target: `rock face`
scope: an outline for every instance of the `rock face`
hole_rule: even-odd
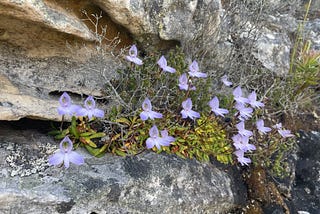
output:
[[[159,40],[159,38],[163,40],[175,40],[184,43],[190,42],[198,36],[203,34],[215,41],[218,27],[220,22],[221,4],[220,0],[209,0],[205,1],[193,0],[180,0],[176,1],[164,0],[149,1],[139,0],[135,1],[125,0],[118,1],[112,0],[95,0],[99,5],[102,8],[112,17],[114,21],[120,24],[130,31],[137,39],[141,39],[147,36],[153,41]]]
[[[6,124],[0,128],[0,163],[1,167],[0,180],[0,213],[41,213],[45,212],[52,213],[164,213],[224,213],[235,207],[240,198],[244,198],[243,193],[233,191],[232,186],[244,186],[240,183],[236,183],[223,171],[210,164],[202,164],[195,161],[181,159],[175,156],[145,152],[136,156],[123,158],[109,155],[99,159],[91,157],[80,149],[76,150],[86,157],[84,166],[72,166],[67,170],[63,168],[48,167],[46,160],[48,155],[53,152],[56,147],[52,143],[57,144],[49,137],[36,131],[7,129],[10,125]]]
[[[319,181],[320,173],[320,132],[301,132],[301,137],[299,143],[300,150],[298,154],[298,161],[296,167],[296,175],[295,184],[293,187],[292,201],[294,205],[298,211],[304,211],[310,213],[318,213],[320,209],[320,179]]]
[[[25,117],[46,120],[61,120],[61,117],[57,114],[57,110],[59,97],[63,91],[70,92],[76,104],[81,104],[86,97],[90,95],[100,98],[104,97],[102,91],[107,80],[115,75],[115,70],[121,67],[122,64],[119,62],[119,58],[110,56],[97,58],[98,57],[88,58],[87,63],[83,63],[63,58],[53,57],[55,58],[39,59],[25,58],[23,54],[17,53],[13,53],[14,47],[0,43],[0,81],[1,85],[0,90],[0,120],[17,120]],[[99,105],[103,109],[108,108],[107,105]],[[108,101],[102,101],[106,104]]]
[[[5,0],[0,2],[0,13],[1,17],[0,24],[0,40],[19,47],[24,50],[26,55],[34,57],[66,56],[70,58],[75,58],[79,57],[82,59],[86,57],[85,52],[90,52],[95,49],[94,42],[98,42],[97,33],[101,33],[101,29],[107,26],[108,30],[104,36],[106,40],[111,40],[118,36],[122,42],[122,46],[128,46],[131,42],[130,36],[127,31],[114,23],[111,20],[101,9],[90,1],[85,0],[55,1],[32,0],[30,1],[25,0],[19,1]],[[101,16],[98,21],[93,15]],[[89,15],[85,16],[85,11]]]

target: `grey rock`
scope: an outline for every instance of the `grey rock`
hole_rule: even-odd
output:
[[[0,81],[1,85],[0,90],[0,120],[17,120],[24,117],[37,119],[58,121],[62,118],[57,114],[57,110],[59,97],[64,90],[70,93],[75,104],[82,104],[85,98],[90,95],[100,98],[104,97],[102,90],[105,87],[106,81],[115,76],[115,71],[123,65],[117,56],[107,55],[102,57],[98,55],[87,58],[85,62],[81,62],[66,58],[55,57],[43,59],[31,58],[27,58],[20,52],[15,53],[15,47],[9,45],[5,43],[0,43]],[[102,108],[107,109],[107,105],[98,105]]]
[[[51,138],[34,130],[11,130],[10,125],[6,124],[0,125],[0,155],[1,166],[0,181],[0,213],[7,213],[89,213],[93,212],[98,213],[225,213],[236,206],[237,198],[243,198],[243,192],[232,192],[232,186],[239,186],[244,184],[235,183],[224,170],[220,170],[212,164],[203,164],[193,160],[183,160],[173,155],[157,154],[150,152],[145,152],[139,155],[125,158],[109,155],[99,158],[90,157],[87,152],[81,149],[76,150],[85,156],[85,164],[81,166],[71,165],[69,169],[48,166],[44,161],[52,151],[56,142]],[[35,160],[39,160],[37,170],[29,174],[22,174],[29,168],[35,168],[36,164],[31,166],[27,161],[31,156]],[[12,164],[21,165],[20,172],[12,174],[15,169]],[[8,157],[19,154],[21,158],[8,161]]]
[[[199,36],[208,37],[214,43],[217,37],[217,29],[219,28],[221,9],[221,4],[220,0],[205,0],[207,1],[191,0],[186,1],[184,0],[173,1],[165,0],[149,1],[139,0],[135,1],[125,0],[121,1],[109,0],[95,0],[96,3],[109,14],[115,22],[120,24],[130,31],[137,39],[150,44],[144,44],[147,46],[159,42],[159,39],[166,40],[175,40],[185,44],[191,42]],[[212,47],[209,43],[207,47]]]
[[[252,53],[258,61],[260,61],[265,68],[280,75],[286,74],[289,70],[290,66],[290,52],[292,44],[289,37],[286,33],[272,31],[264,27],[259,34],[260,35],[255,42],[255,49]]]
[[[295,183],[293,187],[292,194],[292,199],[293,203],[297,210],[303,211],[311,213],[318,213],[320,209],[320,133],[315,131],[313,132],[300,132],[299,146],[298,159],[296,167],[296,174]]]
[[[81,20],[69,13],[61,7],[49,3],[41,0],[33,0],[29,1],[25,0],[18,1],[8,0],[2,0],[0,3],[0,16],[9,16],[18,19],[27,20],[36,23],[41,23],[45,26],[56,30],[62,32],[74,35],[80,37],[84,38],[85,40],[89,40],[94,41],[95,37],[87,27]]]
[[[311,50],[319,51],[320,49],[320,18],[316,18],[318,19],[311,20],[305,23],[304,30],[304,37],[311,42]],[[320,8],[320,5],[319,6]]]

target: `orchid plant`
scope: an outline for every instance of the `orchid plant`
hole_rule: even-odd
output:
[[[241,86],[234,87],[229,105],[219,99],[217,94],[208,91],[201,91],[206,82],[211,78],[206,72],[200,71],[198,62],[194,59],[188,66],[181,55],[170,55],[168,59],[163,55],[151,62],[141,60],[138,56],[137,46],[132,45],[125,59],[129,62],[131,71],[126,75],[129,79],[123,82],[132,89],[126,90],[124,86],[115,88],[125,90],[127,95],[132,94],[127,101],[123,97],[123,103],[130,103],[139,95],[143,100],[136,100],[140,105],[133,115],[124,117],[117,116],[119,111],[113,109],[107,119],[112,120],[109,129],[109,142],[105,141],[98,147],[92,139],[104,137],[106,132],[99,132],[91,127],[96,118],[105,118],[104,111],[96,107],[96,102],[92,96],[87,97],[84,103],[84,107],[72,104],[70,96],[64,91],[59,100],[58,114],[64,117],[71,117],[71,125],[65,129],[53,131],[57,139],[63,139],[60,144],[60,151],[48,158],[50,165],[59,165],[63,163],[67,169],[69,162],[80,165],[84,160],[76,153],[72,151],[73,145],[83,146],[92,154],[98,157],[108,151],[122,156],[131,151],[135,154],[146,149],[151,149],[155,151],[164,151],[185,157],[208,161],[210,156],[216,157],[221,163],[231,163],[235,161],[244,166],[253,163],[261,165],[264,159],[260,157],[266,155],[270,157],[276,151],[276,147],[287,139],[294,136],[289,130],[282,128],[281,122],[271,127],[265,126],[266,121],[263,117],[263,109],[265,105],[258,97],[255,91],[246,94]],[[225,87],[233,87],[232,83],[226,74],[219,79]],[[204,105],[198,104],[206,100]],[[180,60],[172,60],[176,57]],[[213,97],[210,101],[207,97]],[[147,93],[142,93],[145,89]],[[151,103],[156,103],[155,107]],[[265,151],[269,151],[268,155]]]

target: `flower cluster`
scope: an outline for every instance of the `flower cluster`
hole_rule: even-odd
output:
[[[238,111],[235,115],[240,122],[235,125],[238,133],[232,137],[233,144],[236,149],[234,153],[236,155],[238,162],[242,165],[247,165],[251,163],[251,159],[244,156],[246,152],[250,152],[257,149],[254,145],[249,143],[251,138],[253,141],[253,132],[245,129],[245,121],[251,118],[253,113],[255,109],[263,108],[264,104],[257,100],[257,96],[255,91],[251,92],[247,97],[244,97],[240,85],[233,90],[233,93],[235,104],[234,108]],[[255,123],[256,128],[261,135],[266,135],[273,130],[269,127],[264,127],[264,119],[257,119]],[[294,137],[289,130],[282,129],[281,123],[275,125],[274,128],[277,128],[280,135],[284,138],[289,137]]]
[[[149,137],[146,142],[146,145],[148,149],[152,149],[155,145],[160,151],[161,146],[169,146],[176,139],[168,135],[168,131],[166,130],[162,130],[161,133],[161,138],[159,135],[159,131],[156,125],[152,125],[154,126],[149,130]],[[140,116],[141,120],[145,121],[149,119],[153,120],[156,118],[160,119],[164,116],[160,113],[153,111],[152,110],[152,106],[151,101],[147,97],[142,104],[142,108],[143,110],[140,114]]]
[[[252,91],[248,96],[244,96],[241,86],[238,86],[233,89],[233,100],[236,113],[230,116],[230,112],[234,112],[234,110],[230,111],[219,106],[220,104],[218,97],[214,95],[208,104],[213,114],[218,117],[224,117],[227,115],[234,118],[231,125],[233,126],[236,132],[231,138],[235,149],[234,154],[241,165],[247,165],[251,163],[251,159],[245,156],[247,152],[251,152],[256,150],[255,142],[257,138],[270,133],[274,133],[271,128],[264,126],[264,119],[254,117],[256,109],[264,108],[264,103],[258,100],[256,92]],[[182,119],[188,119],[195,120],[200,118],[200,114],[192,109],[193,105],[192,100],[189,96],[189,92],[196,90],[196,88],[193,83],[198,78],[205,78],[209,75],[200,71],[198,62],[195,59],[188,67],[189,71],[181,74],[178,79],[178,86],[181,91],[185,91],[186,99],[181,103],[182,108],[180,112]],[[153,148],[155,145],[159,150],[161,146],[169,146],[170,142],[174,142],[174,138],[163,133],[165,130],[161,132],[161,138],[157,126],[153,125],[149,132],[149,137],[146,142],[147,148]],[[140,113],[140,117],[144,122],[148,119],[153,120],[164,116],[160,113],[152,110],[151,101],[147,97],[142,104],[143,111]],[[176,69],[167,65],[167,61],[164,56],[161,56],[157,63],[163,72],[172,73],[176,73]],[[293,136],[289,130],[283,129],[281,123],[274,126],[282,138],[290,137]],[[220,80],[226,87],[232,87],[233,83],[228,80],[228,75],[223,75]],[[256,127],[252,131],[245,128],[246,123],[255,119],[255,124],[247,124],[250,127]],[[127,60],[138,65],[143,63],[141,62],[137,63],[127,56]],[[136,47],[132,46],[130,50],[134,48],[134,57],[137,57]]]
[[[65,91],[61,96],[59,100],[59,105],[57,109],[59,115],[64,116],[72,116],[73,121],[76,121],[75,117],[88,117],[89,121],[94,119],[95,117],[100,118],[104,118],[104,111],[100,109],[96,108],[96,103],[92,96],[87,97],[84,102],[84,107],[77,105],[72,104],[71,97]],[[72,151],[73,147],[73,143],[69,137],[70,136],[65,136],[60,143],[60,151],[50,156],[48,161],[49,165],[53,165],[55,166],[59,165],[63,163],[66,168],[69,168],[70,162],[75,164],[80,165],[84,163],[84,158],[76,152]],[[71,125],[71,130],[72,128],[74,132],[75,127]]]
[[[58,114],[64,116],[64,115],[73,116],[87,116],[90,121],[93,117],[102,118],[104,117],[104,111],[100,109],[96,108],[96,104],[95,101],[92,96],[87,97],[87,98],[84,102],[84,108],[80,106],[71,104],[73,103],[69,95],[65,92],[61,95],[61,96],[59,100],[60,105],[58,108]]]

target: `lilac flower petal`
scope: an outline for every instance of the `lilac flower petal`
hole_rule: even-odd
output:
[[[146,121],[148,119],[149,115],[147,112],[144,111],[140,113],[140,116],[141,120]]]
[[[153,138],[159,137],[159,131],[157,127],[158,126],[153,125],[151,129],[150,127],[149,134],[149,136]]]
[[[68,153],[68,152],[72,151],[73,145],[73,144],[69,137],[67,136],[65,137],[61,140],[61,141],[59,145],[60,151],[63,153]]]
[[[164,56],[161,56],[157,63],[159,66],[159,67],[163,69],[163,68],[167,66],[167,62]]]
[[[140,114],[140,118],[143,120],[147,120],[149,117],[152,121],[153,120],[156,118],[162,118],[163,116],[162,114],[151,110],[152,108],[151,102],[147,97],[142,104],[142,109],[145,110],[141,113]]]
[[[192,108],[192,102],[191,98],[188,98],[188,99],[182,102],[182,106],[184,110],[191,110]]]
[[[129,50],[129,56],[126,56],[126,59],[129,61],[134,63],[138,65],[142,65],[143,64],[142,60],[140,60],[137,56],[137,47],[134,45],[133,44]]]
[[[246,120],[251,117],[252,117],[253,109],[251,108],[247,108],[243,105],[245,104],[240,103],[236,103],[235,107],[239,112],[240,120]]]
[[[217,115],[224,117],[224,114],[228,114],[230,112],[227,109],[219,108],[219,101],[217,97],[214,97],[211,101],[210,99],[209,105],[211,108],[211,109],[215,114],[215,115],[219,116]]]
[[[70,164],[69,155],[67,155],[67,152],[64,156],[64,160],[63,160],[65,168],[69,168]]]
[[[277,129],[281,129],[282,127],[282,123],[279,123],[273,126],[272,127]]]
[[[84,164],[84,157],[77,153],[73,151],[71,151],[68,155],[70,162],[72,162],[74,164],[79,165]]]
[[[229,81],[227,75],[225,75],[221,77],[221,82],[222,80],[223,84],[229,87],[230,86],[232,86],[232,82]]]
[[[79,116],[87,116],[89,119],[90,121],[94,116],[96,117],[100,117],[100,118],[104,117],[104,111],[100,109],[96,108],[95,109],[96,104],[94,98],[91,96],[89,96],[84,102],[84,104],[85,108],[81,108],[81,109],[77,111],[76,115]]]
[[[199,67],[197,62],[195,59],[189,66],[189,67],[190,72],[194,73],[192,72],[198,72],[199,71]]]
[[[51,167],[52,165],[55,166],[62,164],[64,159],[64,153],[60,151],[58,152],[57,152],[54,154],[50,156],[49,157],[48,162]]]
[[[149,114],[150,119],[152,120],[156,118],[158,118],[158,119],[163,117],[164,116],[160,113],[154,111],[150,111]]]
[[[161,149],[161,145],[167,146],[168,144],[169,143],[165,140],[159,137],[159,133],[158,128],[154,125],[149,131],[149,136],[150,136],[146,141],[146,145],[149,150],[155,146],[160,150]]]
[[[88,96],[84,102],[84,105],[86,109],[94,109],[96,104],[94,98],[92,96]]]
[[[167,130],[163,130],[159,133],[161,133],[162,142],[162,146],[168,146],[173,142],[175,141],[175,138],[171,136],[168,135],[168,131]]]
[[[185,110],[181,110],[180,114],[181,112],[182,115],[183,120],[184,119],[188,117],[187,111]]]
[[[93,111],[93,115],[98,118],[103,118],[104,116],[104,111],[99,109],[94,109]]]
[[[200,113],[197,112],[192,110],[189,110],[188,114],[189,118],[193,119],[196,118],[200,118]]]
[[[163,66],[163,71],[171,73],[175,73],[176,71],[177,70],[169,66],[165,66],[164,68]]]
[[[158,137],[155,141],[155,145],[158,150],[162,149],[161,148],[161,145],[159,141],[159,139]]]
[[[292,132],[289,130],[283,130],[279,129],[278,132],[283,138],[292,137],[294,137],[294,135],[290,133]]]
[[[60,96],[59,102],[60,106],[57,109],[59,115],[67,115],[71,116],[77,113],[77,112],[81,107],[76,105],[72,105],[71,103],[71,99],[69,95],[65,92]]]
[[[242,166],[247,165],[250,163],[251,163],[251,159],[249,158],[244,157],[244,152],[240,150],[235,151],[234,153],[237,157],[238,162],[242,165]]]
[[[240,123],[236,124],[236,128],[238,129],[238,132],[240,135],[249,137],[253,135],[253,132],[245,129],[244,123],[242,120]]]
[[[178,85],[181,91],[182,90],[186,90],[187,92],[188,88],[188,84],[178,84]]]
[[[209,106],[212,108],[210,109],[215,109],[219,108],[219,101],[217,97],[215,96],[214,98],[209,101]]]
[[[182,102],[182,104],[183,110],[181,111],[182,117],[183,119],[184,117],[184,119],[188,117],[192,119],[201,117],[199,113],[192,110],[191,111],[192,107],[192,102],[190,98],[188,98],[188,99]]]
[[[236,97],[241,97],[242,95],[242,90],[240,86],[236,87],[233,91],[233,96]]]
[[[179,77],[179,85],[178,83],[180,90],[188,90],[188,78],[186,74],[185,73],[183,74]]]
[[[249,151],[256,150],[256,149],[255,145],[247,143],[250,141],[246,141],[248,142],[242,142],[241,150],[245,152]]]
[[[249,100],[247,98],[243,97],[242,96],[242,90],[240,86],[236,87],[233,91],[234,99],[237,103],[241,103],[244,104],[249,102]]]
[[[136,45],[132,45],[129,50],[129,55],[133,57],[136,57],[137,55],[137,49]]]
[[[138,65],[142,65],[143,64],[142,60],[136,57],[134,57],[133,59],[132,57],[132,62]]]
[[[152,105],[150,100],[148,99],[150,98],[146,98],[143,102],[142,105],[142,109],[145,111],[151,111],[152,109]]]
[[[152,149],[154,146],[155,144],[155,140],[157,139],[152,138],[148,138],[146,141],[146,146],[148,149]]]
[[[59,101],[60,105],[64,107],[70,106],[71,104],[71,97],[67,94],[69,93],[65,92],[60,96]]]
[[[249,101],[248,103],[252,106],[250,107],[257,108],[264,107],[264,104],[263,103],[256,100],[257,99],[255,91],[254,91],[248,95],[248,101]]]
[[[256,126],[258,130],[259,131],[264,134],[266,134],[266,133],[271,131],[271,128],[267,127],[264,127],[264,121],[261,119],[256,122]]]
[[[56,153],[49,157],[49,165],[53,165],[55,166],[64,163],[65,168],[69,168],[71,162],[75,164],[79,165],[84,163],[84,158],[80,155],[73,151],[72,152],[73,144],[69,137],[67,135],[60,143],[59,148],[60,146],[60,148],[59,152]]]
[[[199,72],[199,68],[198,64],[195,60],[190,64],[189,68],[190,72],[188,72],[190,76],[195,77],[202,78],[206,78],[207,76],[208,75],[202,72]]]

